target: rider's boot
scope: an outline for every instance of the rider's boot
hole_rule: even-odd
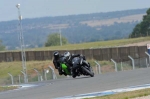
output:
[[[77,76],[74,74],[72,74],[72,77],[75,78]]]
[[[59,75],[62,75],[63,73],[60,67],[58,69]]]
[[[66,76],[68,75],[64,72],[61,73],[64,74]]]
[[[60,72],[59,71],[59,75],[62,75],[64,73]]]
[[[72,69],[71,74],[72,72],[72,77],[75,78],[76,76],[75,70],[74,72]]]

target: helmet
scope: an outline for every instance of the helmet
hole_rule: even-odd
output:
[[[65,59],[68,60],[69,60],[71,56],[70,52],[65,52],[64,55]]]
[[[56,50],[53,54],[54,58],[57,59],[59,58],[59,52],[57,51]]]

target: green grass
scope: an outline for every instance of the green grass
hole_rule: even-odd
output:
[[[87,43],[75,44],[71,44],[60,46],[45,47],[33,49],[36,50],[69,50],[84,49],[94,48],[107,47],[121,46],[123,45],[135,43],[140,42],[146,41],[150,40],[150,37],[143,37],[139,38],[128,39],[114,40],[106,41],[92,42]]]
[[[21,74],[22,66],[22,62],[21,61],[19,62],[20,61],[17,61],[13,62],[1,62],[0,65],[0,78],[3,78],[8,76],[7,72],[8,73],[11,73],[13,75]],[[33,71],[33,68],[41,69],[43,65],[44,67],[44,68],[50,64],[52,64],[52,61],[47,61],[49,60],[45,61],[32,61],[26,62],[27,64],[26,65],[27,69],[29,72],[30,73],[32,69]]]
[[[111,47],[122,46],[128,44],[136,43],[145,41],[149,41],[150,39],[150,37],[141,37],[139,38],[126,39],[114,40],[104,41],[90,42],[86,43],[74,44],[69,44],[61,46],[57,46],[45,47],[38,48],[26,49],[26,51],[35,51],[50,50],[70,50],[85,49],[96,48]]]
[[[0,86],[0,92],[5,91],[16,89],[19,87],[17,86]]]
[[[18,82],[19,75],[22,76],[23,79],[23,74],[21,73],[22,69],[22,62],[20,61],[21,62],[17,61],[18,62],[14,61],[16,62],[1,62],[0,65],[0,85],[4,85],[11,84],[10,76],[7,74],[9,73],[13,75],[15,82],[14,80],[14,84]],[[52,61],[48,61],[48,60],[46,61],[30,61],[26,62],[27,72],[29,77],[30,77],[29,81],[30,79],[30,82],[32,82],[36,80],[35,78],[37,78],[36,72],[32,69],[36,68],[41,74],[43,73],[43,69],[48,69],[49,64],[50,65],[53,66]]]
[[[132,99],[133,98],[146,96],[150,95],[150,88],[146,89],[144,89],[140,90],[127,92],[121,93],[110,95],[98,97],[90,98],[84,98],[87,99]]]

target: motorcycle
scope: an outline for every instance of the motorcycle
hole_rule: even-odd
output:
[[[77,66],[77,68],[75,70],[75,74],[73,77],[72,75],[71,70],[72,72],[71,67],[70,69],[68,65],[67,67],[67,64],[65,60],[66,58],[65,57],[61,57],[59,63],[60,61],[61,68],[63,72],[67,75],[68,75],[72,76],[74,79],[76,76],[80,76],[81,75],[94,77],[94,73],[92,67],[91,68],[90,63],[87,62],[85,58],[86,57],[76,57],[72,59],[72,64]]]
[[[75,70],[75,75],[72,77],[75,78],[77,76],[83,75],[88,76],[94,77],[94,73],[92,67],[91,68],[90,63],[87,62],[85,58],[86,57],[76,57],[72,59],[72,64],[76,66],[77,66]]]

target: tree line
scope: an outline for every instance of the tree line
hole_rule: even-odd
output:
[[[138,23],[134,28],[132,33],[130,33],[132,34],[128,36],[132,38],[144,36],[149,36],[150,34],[150,8],[146,11],[146,15],[143,16],[143,18],[142,22]]]

